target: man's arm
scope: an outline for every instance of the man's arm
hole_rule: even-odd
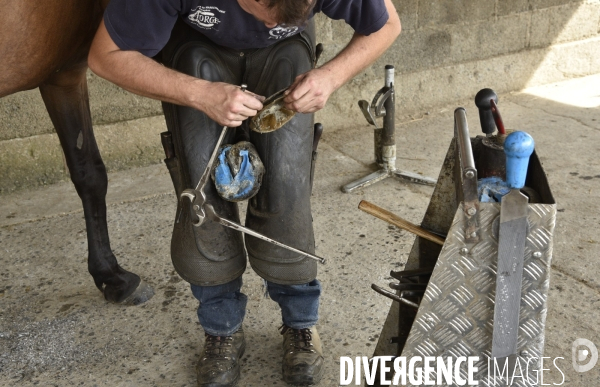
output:
[[[153,60],[136,51],[128,51],[122,50],[114,43],[102,21],[91,46],[87,64],[93,72],[131,92],[147,97],[194,108],[204,112],[219,124],[234,127],[239,126],[243,120],[256,114],[263,107],[260,101],[265,99],[248,92],[244,93],[239,87],[221,82],[211,82],[189,76],[165,67]]]
[[[355,33],[348,45],[334,58],[322,66],[297,77],[290,87],[287,95],[284,100],[287,107],[299,112],[306,113],[314,112],[322,109],[332,93],[371,64],[388,49],[400,33],[401,27],[399,18],[391,0],[384,0],[389,17],[388,21],[380,30],[367,36]]]

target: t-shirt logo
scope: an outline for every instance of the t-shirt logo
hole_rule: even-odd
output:
[[[269,39],[273,39],[277,40],[286,38],[293,35],[297,33],[299,29],[297,26],[293,26],[287,27],[282,25],[278,25],[270,30],[269,33]]]
[[[216,11],[224,15],[225,11],[221,10],[216,7],[212,6],[199,6],[191,10],[189,17],[188,18],[191,22],[201,28],[207,29],[211,29],[215,25],[220,23],[220,19],[215,16]]]

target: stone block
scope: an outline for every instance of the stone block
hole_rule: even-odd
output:
[[[89,90],[90,106],[93,124],[97,125],[123,121],[163,114],[160,102],[133,94],[99,77],[88,71],[87,77]],[[54,127],[47,113],[39,91],[35,89],[17,93],[0,99],[0,141],[16,138],[24,138],[29,136],[46,134],[54,132]]]
[[[160,133],[167,130],[164,116],[152,117],[126,121],[113,124],[100,126],[96,133],[96,137],[99,148],[108,170],[121,170],[127,168],[159,163],[165,158],[160,139]]]
[[[534,10],[538,10],[551,7],[566,5],[570,5],[581,4],[585,2],[581,0],[529,0],[530,4],[530,9]]]
[[[317,42],[325,43],[329,42],[333,40],[332,29],[332,20],[328,18],[324,15],[321,12],[314,16],[315,24],[316,38]]]
[[[415,30],[418,26],[418,0],[407,0],[403,1],[397,0],[393,0],[393,3],[400,18],[402,26],[403,31]]]
[[[332,20],[321,14],[318,14],[316,18],[316,26],[317,30],[316,39],[316,43],[322,43],[324,50],[318,64],[320,65],[330,60],[345,47],[350,40],[353,34],[353,29],[342,20]]]
[[[539,10],[532,13],[531,26],[530,47],[544,47],[553,44],[585,39],[598,35],[598,22],[600,19],[600,4],[571,4]]]
[[[451,33],[446,30],[437,30],[429,28],[422,28],[418,30],[403,32],[392,46],[378,62],[384,61],[390,62],[396,66],[398,72],[402,73],[415,71],[445,65],[452,62],[451,54],[453,41]]]
[[[158,115],[162,114],[161,102],[136,95],[125,90],[103,79],[88,71],[88,82],[90,98],[90,108],[94,124],[104,124]]]
[[[39,91],[36,89],[22,92],[7,96],[0,99],[0,141],[17,138],[21,138],[53,132],[53,126],[47,113]]]
[[[526,47],[529,22],[529,16],[525,14],[514,14],[500,18],[494,23],[483,22],[476,24],[447,26],[443,29],[429,28],[420,28],[419,30],[403,32],[382,59],[396,65],[399,72],[412,72],[469,61],[483,59],[519,51]]]
[[[519,13],[500,17],[494,23],[484,22],[472,25],[458,25],[450,26],[448,29],[452,36],[452,42],[451,57],[453,63],[476,60],[482,60],[519,51],[525,48],[527,43],[527,36],[529,25],[529,14]]]
[[[6,193],[19,189],[50,184],[65,179],[67,174],[61,148],[56,133],[37,136],[33,136],[22,139],[16,139],[5,141],[0,141],[0,193]]]
[[[545,84],[598,73],[600,72],[600,56],[598,53],[600,50],[600,37],[596,37],[588,40],[562,44],[553,45],[550,49],[542,51],[545,53],[544,57],[532,74],[529,81],[525,86],[537,86]]]
[[[428,0],[424,0],[419,2],[419,18],[418,23],[419,27],[428,26],[439,26],[447,24],[469,24],[476,23],[483,20],[488,20],[493,18],[495,14],[495,1],[461,0],[440,1]]]
[[[335,43],[341,44],[345,46],[350,40],[354,34],[354,30],[347,24],[342,20],[331,20],[332,30],[332,41]]]
[[[530,0],[503,0],[497,2],[497,16],[503,16],[516,13],[525,13],[530,11]]]
[[[0,194],[26,188],[45,185],[68,179],[68,171],[64,162],[64,158],[56,133],[51,133],[19,139],[0,141]],[[164,154],[161,146],[159,133],[166,130],[164,117],[160,116],[127,121],[109,125],[97,125],[94,130],[99,149],[108,171],[117,171],[137,166],[141,166],[159,163],[164,159]]]

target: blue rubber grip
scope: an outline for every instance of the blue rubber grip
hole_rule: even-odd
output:
[[[506,181],[509,187],[519,189],[523,188],[527,175],[527,171],[530,157],[534,149],[534,139],[528,134],[521,131],[517,131],[509,134],[505,140],[504,145],[504,149],[506,156]]]

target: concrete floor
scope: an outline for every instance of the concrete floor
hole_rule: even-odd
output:
[[[194,368],[204,337],[194,312],[198,305],[185,284],[172,269],[169,254],[169,243],[176,202],[165,166],[157,165],[109,175],[108,214],[111,244],[122,266],[141,275],[157,291],[153,299],[141,306],[127,307],[106,303],[94,286],[86,267],[87,247],[83,215],[74,188],[67,183],[0,196],[0,385],[85,386],[195,386]],[[392,301],[371,291],[370,284],[387,285],[390,270],[403,267],[415,237],[357,210],[360,199],[367,199],[415,223],[420,223],[433,188],[387,180],[349,195],[341,193],[339,187],[373,170],[372,130],[360,121],[355,127],[325,131],[321,141],[312,203],[318,255],[329,259],[318,275],[324,286],[319,329],[325,348],[326,374],[320,386],[338,386],[340,356],[371,356]],[[577,374],[571,365],[571,343],[577,338],[586,338],[600,346],[600,265],[599,204],[600,166],[596,158],[600,151],[600,75],[500,96],[500,106],[507,128],[526,130],[532,134],[558,204],[546,338],[546,356],[558,358],[568,386],[592,386],[600,384],[600,363],[590,372]],[[244,278],[244,292],[250,297],[245,325],[249,347],[242,360],[242,386],[284,386],[280,376],[280,319],[277,305],[265,297],[261,279],[249,269]],[[398,168],[437,177],[453,132],[453,109],[459,105],[467,108],[472,136],[479,133],[478,113],[471,100],[413,117],[397,117]],[[544,383],[561,383],[561,375],[554,371]]]

